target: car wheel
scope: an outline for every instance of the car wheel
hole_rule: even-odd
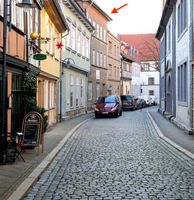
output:
[[[95,118],[98,119],[99,117],[99,115],[97,114],[95,114]]]

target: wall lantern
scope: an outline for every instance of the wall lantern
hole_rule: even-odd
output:
[[[33,40],[34,40],[40,37],[40,34],[34,32],[30,34],[30,38]]]

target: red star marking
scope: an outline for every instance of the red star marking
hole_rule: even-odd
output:
[[[63,45],[64,46],[62,42],[57,42],[56,46],[57,46],[58,49],[62,49]]]

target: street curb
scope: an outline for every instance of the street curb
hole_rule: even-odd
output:
[[[161,131],[156,123],[148,111],[147,110],[147,114],[151,121],[159,136],[159,137],[167,142],[171,145],[173,146],[177,149],[185,154],[189,157],[194,160],[194,154],[190,152],[184,148],[180,146],[165,136],[164,135]]]
[[[93,118],[93,117],[90,118],[85,120],[77,125],[66,134],[65,136],[53,150],[46,156],[43,160],[33,171],[18,187],[12,194],[8,199],[9,200],[21,200],[32,185],[34,183],[44,170],[52,161],[56,155],[64,145],[72,134],[81,126],[85,123]]]

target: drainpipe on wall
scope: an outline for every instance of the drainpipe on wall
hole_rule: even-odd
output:
[[[167,97],[166,92],[166,55],[167,57],[166,52],[166,43],[167,45],[166,39],[167,41],[166,34],[167,36],[166,32],[166,28],[165,27],[164,38],[165,36],[164,41],[164,93],[165,91],[164,100],[164,108],[163,115],[164,115],[165,110],[166,112],[166,101]]]
[[[173,102],[172,109],[172,114],[175,118],[176,116],[176,84],[177,86],[176,77],[176,9],[173,8],[174,12],[173,13],[172,20],[173,18],[172,23],[172,51],[172,68],[173,66],[172,71],[173,80],[172,83],[172,95],[173,93],[172,100],[172,104]]]
[[[189,135],[193,134],[193,128],[194,130],[193,123],[193,110],[194,112],[193,103],[193,68],[194,52],[194,46],[193,42],[194,26],[193,27],[194,14],[193,10],[194,6],[194,1],[191,1],[190,4],[190,9],[191,7],[190,12],[191,14],[190,15],[191,23],[189,28],[190,38],[189,36],[190,41],[189,44],[191,45],[190,48],[190,59],[192,62],[190,64],[190,78],[191,82],[190,93],[190,117],[191,115],[190,120],[190,126]]]

